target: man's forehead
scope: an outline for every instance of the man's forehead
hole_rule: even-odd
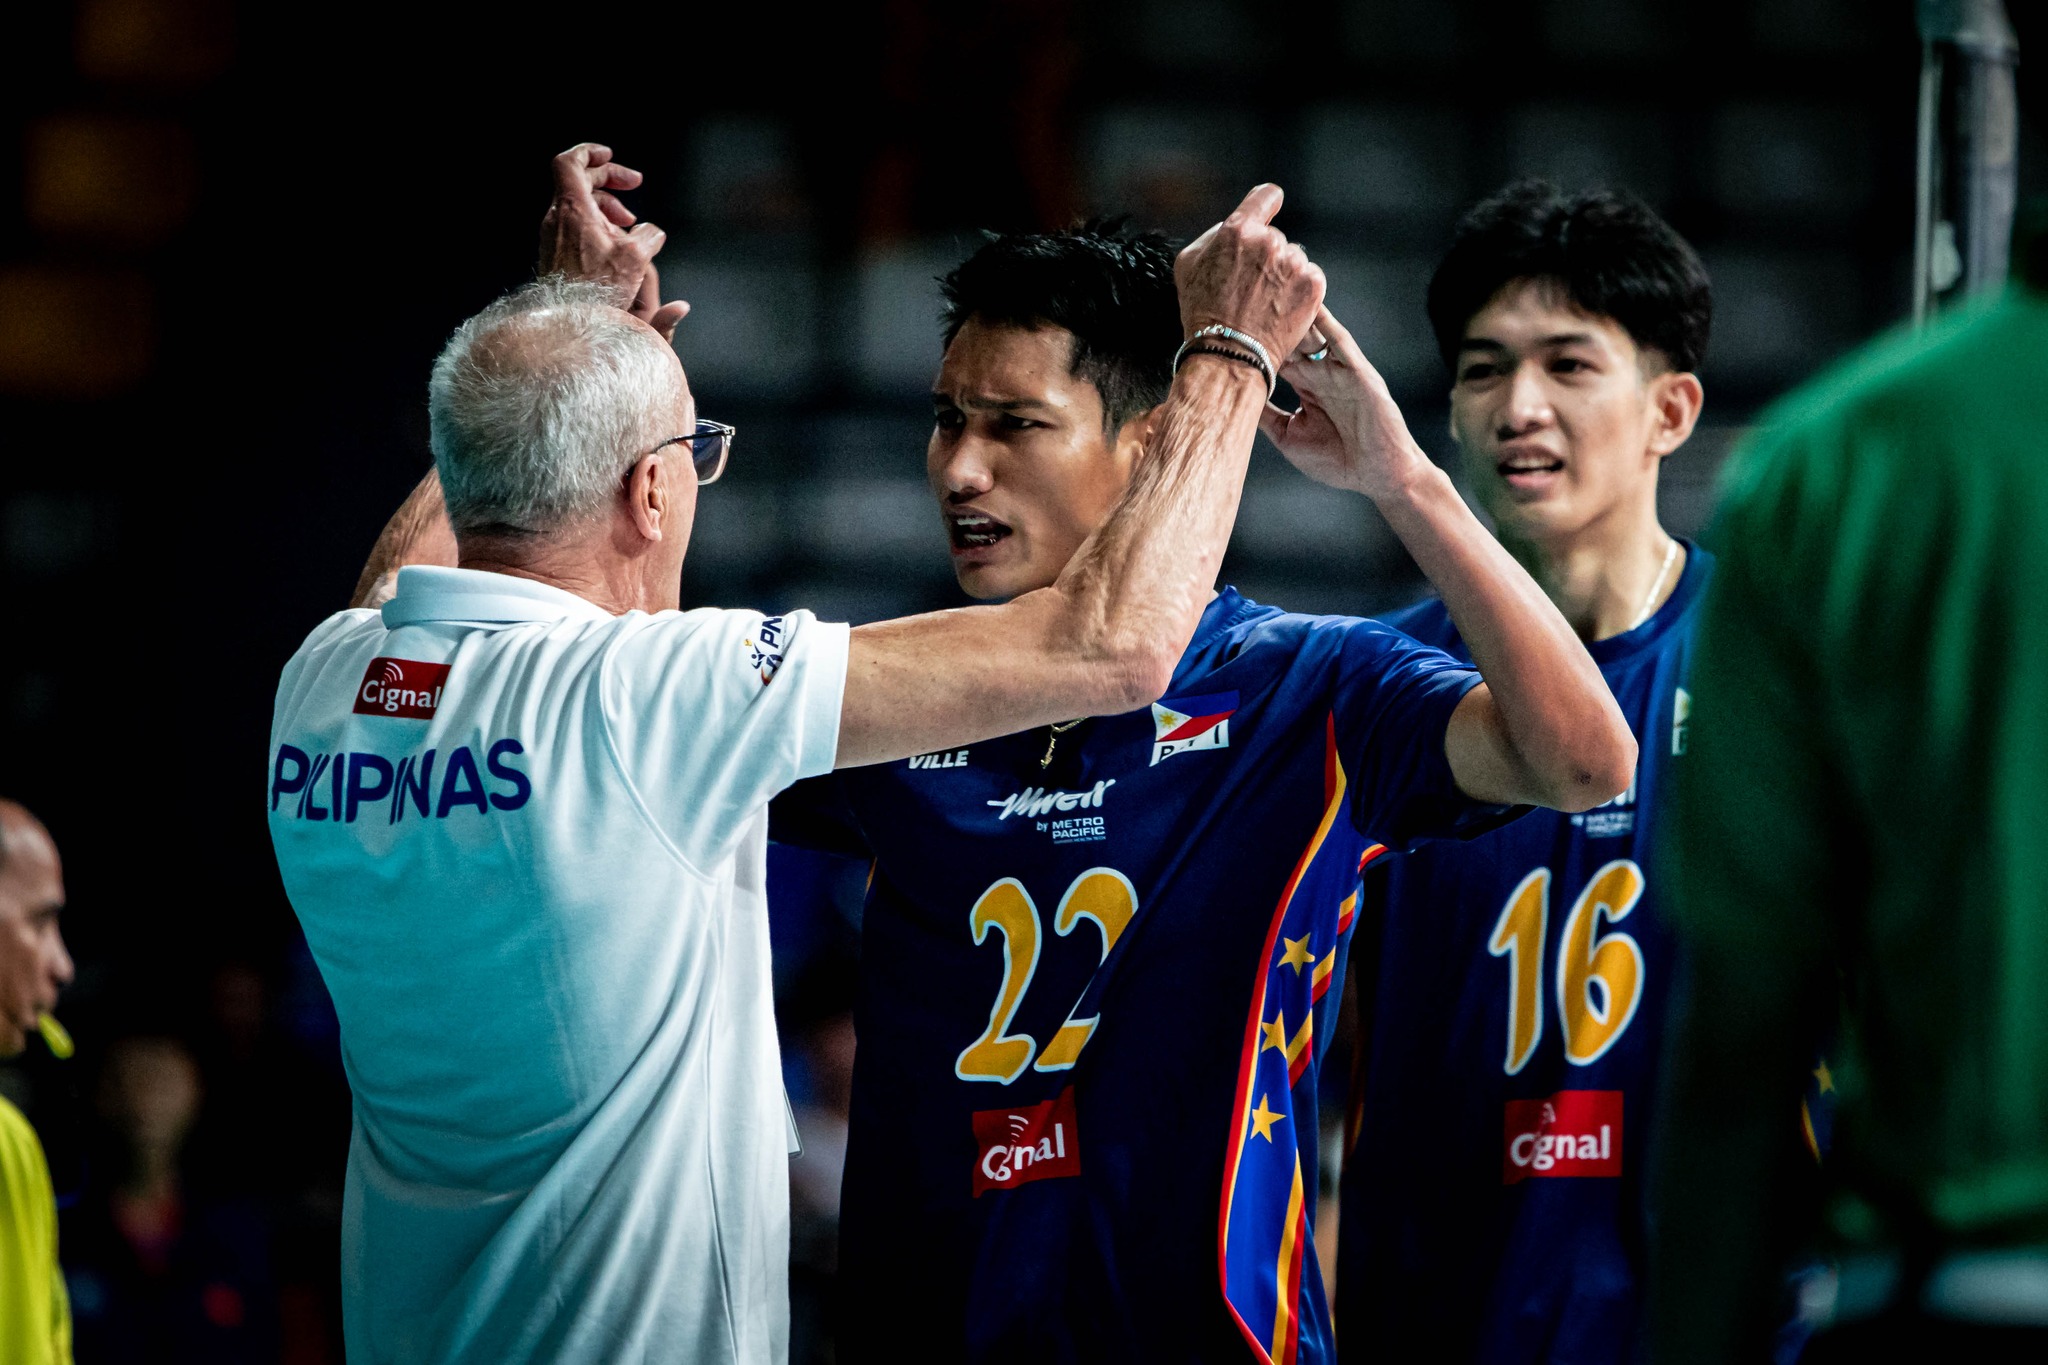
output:
[[[986,324],[971,318],[950,343],[933,387],[934,402],[973,412],[1007,412],[1084,424],[1100,422],[1104,401],[1092,380],[1073,374],[1074,333],[1052,325],[1034,328]]]
[[[1045,398],[1076,384],[1093,387],[1072,375],[1074,335],[1066,329],[1051,324],[1035,327],[985,323],[981,318],[969,318],[946,348],[935,388],[952,394],[975,393],[985,397]]]
[[[1580,308],[1559,281],[1547,279],[1521,279],[1503,286],[1466,324],[1461,349],[1506,348],[1520,350],[1552,345],[1605,344],[1620,350],[1634,350],[1634,342],[1626,330],[1612,318]]]
[[[45,829],[31,817],[24,821],[0,813],[0,904],[23,910],[34,910],[63,904],[61,860],[54,842]]]
[[[992,388],[969,386],[952,389],[946,388],[943,377],[933,392],[934,401],[974,411],[1023,412],[1034,410],[1062,410],[1072,404],[1060,401],[1058,397],[1028,392],[1016,392],[998,387]]]

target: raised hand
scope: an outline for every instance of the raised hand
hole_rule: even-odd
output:
[[[1302,407],[1291,413],[1268,402],[1260,428],[1290,462],[1316,481],[1379,498],[1401,490],[1415,473],[1432,466],[1410,432],[1381,375],[1365,357],[1350,333],[1325,307],[1317,307],[1314,324],[1287,357],[1280,372],[1300,397]]]
[[[1258,338],[1276,364],[1296,346],[1321,302],[1325,284],[1322,270],[1270,223],[1285,198],[1279,186],[1264,183],[1252,189],[1230,216],[1191,242],[1176,258],[1175,276],[1185,334],[1191,335],[1201,327],[1220,324]]]
[[[665,242],[665,233],[652,223],[640,222],[612,191],[634,189],[642,183],[642,173],[613,161],[611,149],[597,143],[580,143],[553,158],[554,198],[541,224],[539,270],[614,286],[633,300],[628,310],[669,340],[690,306],[684,301],[661,303],[659,274],[652,261]]]

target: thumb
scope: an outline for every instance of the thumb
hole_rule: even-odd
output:
[[[1231,223],[1247,221],[1263,226],[1269,224],[1280,209],[1284,200],[1284,193],[1280,186],[1267,182],[1253,187],[1225,221]]]
[[[1284,447],[1290,425],[1295,415],[1279,407],[1269,400],[1260,415],[1259,428],[1276,447]]]
[[[626,237],[640,246],[646,259],[651,260],[662,248],[665,243],[666,233],[652,222],[641,221],[627,232]]]
[[[690,312],[690,306],[686,301],[674,300],[661,306],[649,319],[649,324],[664,340],[672,343],[677,325]]]

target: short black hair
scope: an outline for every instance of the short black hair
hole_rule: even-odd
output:
[[[1442,356],[1453,371],[1467,324],[1504,286],[1522,279],[1554,281],[1580,311],[1615,320],[1644,351],[1655,351],[1678,372],[1696,370],[1703,359],[1712,322],[1711,284],[1695,250],[1646,204],[1628,194],[1600,191],[1567,196],[1549,182],[1525,179],[1474,206],[1458,223],[1451,246],[1429,284],[1427,308]]]
[[[1062,327],[1074,336],[1070,373],[1093,384],[1103,401],[1106,428],[1110,433],[1164,401],[1171,386],[1173,357],[1183,338],[1173,271],[1175,252],[1167,238],[1155,232],[1134,232],[1120,219],[1093,219],[1075,228],[1054,232],[988,234],[983,245],[942,279],[944,344],[949,346],[968,320],[1021,328]]]

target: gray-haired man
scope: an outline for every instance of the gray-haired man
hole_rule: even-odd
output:
[[[343,1232],[346,1333],[353,1361],[762,1360],[786,1353],[786,1125],[770,1000],[763,884],[767,800],[799,777],[951,747],[1079,715],[1122,712],[1158,697],[1211,592],[1268,382],[1247,334],[1274,357],[1291,353],[1321,301],[1322,274],[1268,224],[1282,197],[1265,185],[1179,258],[1186,328],[1228,327],[1177,376],[1146,459],[1120,504],[1054,585],[1004,603],[853,629],[791,614],[675,609],[700,477],[723,456],[731,432],[699,421],[683,372],[660,334],[593,286],[543,280],[464,323],[434,367],[432,435],[459,568],[421,566],[444,553],[431,483],[394,520],[365,574],[359,606],[319,625],[284,671],[273,724],[268,812],[285,884],[337,1005],[356,1109]],[[586,147],[565,173],[600,195],[608,172]],[[395,592],[378,612],[361,606],[396,569]],[[680,315],[643,296],[637,306],[656,325]]]

